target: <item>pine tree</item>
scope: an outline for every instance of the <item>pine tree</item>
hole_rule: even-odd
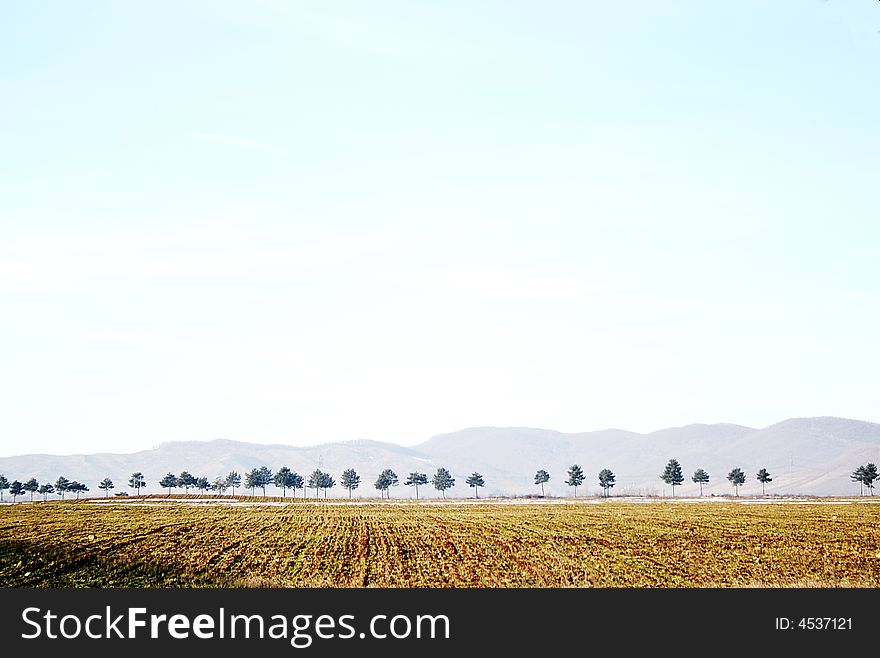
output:
[[[141,472],[134,472],[128,481],[128,485],[136,489],[136,494],[139,495],[140,489],[146,487],[146,480]]]
[[[39,493],[43,494],[44,498],[45,503],[48,495],[54,493],[54,485],[47,483],[42,485],[39,489]]]
[[[431,482],[437,491],[441,491],[444,500],[445,498],[445,491],[453,487],[455,483],[455,480],[447,469],[440,466],[431,480]]]
[[[64,500],[64,496],[65,492],[69,491],[70,484],[71,484],[69,480],[63,476],[60,476],[54,484],[55,492],[57,494]]]
[[[703,469],[699,467],[694,473],[692,480],[695,483],[699,484],[700,488],[700,495],[702,498],[703,491],[702,489],[703,485],[708,483],[710,478],[707,472]]]
[[[109,490],[114,488],[114,483],[110,478],[106,478],[99,483],[98,488],[105,491],[105,497],[108,497],[109,493]]]
[[[577,497],[577,487],[581,485],[585,478],[582,468],[577,464],[573,464],[568,470],[568,478],[564,483],[568,485],[574,487],[574,496]]]
[[[235,493],[235,489],[241,485],[241,478],[240,474],[235,471],[231,471],[226,477],[226,486],[232,489],[232,496],[234,497]]]
[[[23,484],[19,480],[14,480],[9,487],[10,494],[13,496],[13,503],[15,503],[17,497],[24,494],[25,490]]]
[[[10,484],[8,480],[4,475],[0,475],[0,502],[3,502],[3,493],[9,488]]]
[[[377,479],[374,487],[382,492],[383,497],[387,496],[390,499],[390,494],[389,487],[396,486],[399,484],[398,477],[392,469],[384,469]]]
[[[727,478],[731,483],[734,487],[736,495],[738,496],[738,489],[745,481],[745,475],[741,469],[737,467],[731,470],[727,477]]]
[[[328,490],[334,487],[336,483],[334,478],[328,473],[323,473],[321,480],[321,486],[324,491],[324,497],[327,497]]]
[[[869,490],[872,497],[873,495],[874,482],[878,479],[878,471],[877,466],[873,463],[869,463],[864,466],[863,481],[865,485]]]
[[[185,491],[185,494],[188,494],[188,488],[195,485],[197,481],[195,477],[187,471],[182,471],[177,478],[177,487],[184,487]]]
[[[863,495],[864,488],[864,484],[865,466],[861,465],[851,474],[851,480],[859,482],[860,486],[860,495]]]
[[[273,472],[266,466],[261,466],[257,471],[257,486],[261,487],[264,498],[266,495],[266,487],[273,483]]]
[[[609,490],[615,485],[615,477],[612,471],[606,468],[601,471],[598,476],[600,485],[604,491],[605,498],[609,496]]]
[[[414,486],[415,488],[416,499],[418,500],[419,496],[418,493],[418,489],[419,485],[426,485],[428,482],[427,475],[422,473],[415,472],[411,472],[404,483],[405,486]]]
[[[352,467],[343,472],[340,483],[342,487],[348,490],[349,494],[349,498],[351,498],[352,490],[357,489],[360,484],[360,477]]]
[[[544,483],[548,482],[550,478],[549,474],[545,469],[541,469],[536,472],[535,477],[534,483],[541,486],[542,494],[542,499],[545,495],[544,490]]]
[[[204,495],[206,491],[211,488],[211,484],[207,477],[202,476],[197,478],[195,483],[195,487]]]
[[[319,469],[315,469],[309,477],[307,484],[308,488],[315,488],[316,498],[318,498],[320,489],[323,485],[325,474]]]
[[[35,478],[31,478],[23,484],[24,491],[30,493],[30,501],[33,502],[33,494],[37,492],[39,488],[39,483]]]
[[[681,467],[678,461],[671,458],[660,477],[666,484],[670,484],[672,487],[672,496],[674,497],[675,487],[682,484],[684,480]]]
[[[475,496],[478,500],[479,497],[478,492],[478,488],[484,486],[485,484],[484,480],[481,474],[477,472],[475,472],[466,479],[466,484],[470,487],[474,488],[475,492]]]
[[[251,495],[254,496],[255,494],[255,490],[259,485],[259,476],[258,471],[255,467],[245,474],[244,483],[244,487],[251,490]]]
[[[761,468],[757,474],[757,479],[762,485],[762,497],[765,493],[765,484],[773,481],[769,473],[765,468]]]
[[[294,498],[296,497],[296,493],[295,493],[297,489],[303,489],[305,499],[305,494],[304,477],[296,472],[294,471],[291,476],[290,481],[290,487],[293,491]]]
[[[293,477],[294,473],[286,466],[282,466],[276,473],[273,479],[274,485],[279,488],[282,488],[282,496],[286,498],[286,489],[291,487],[293,483]]]
[[[180,486],[178,480],[177,476],[169,472],[159,482],[160,487],[168,489],[168,495],[171,496],[171,489]],[[57,483],[56,486],[57,489]]]
[[[79,500],[80,496],[80,493],[89,491],[89,487],[84,484],[80,483],[76,481],[71,481],[68,486],[68,490],[76,493],[76,500]]]
[[[228,487],[226,478],[221,476],[217,476],[213,482],[211,486],[212,490],[217,492],[217,498],[223,495]]]

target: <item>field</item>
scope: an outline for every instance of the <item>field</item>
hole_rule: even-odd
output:
[[[718,502],[653,501],[649,503],[614,500],[558,504],[534,502],[468,504],[461,502],[426,504],[388,501],[357,505],[342,501],[276,504],[195,504],[191,501],[153,499],[145,501],[77,501],[8,505],[0,507],[0,585],[8,587],[690,587],[772,586],[873,587],[880,585],[880,506],[866,501],[792,501],[781,504]]]

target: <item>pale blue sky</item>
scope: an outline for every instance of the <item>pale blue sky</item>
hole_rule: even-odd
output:
[[[410,444],[470,425],[520,425],[579,431],[616,427],[645,431],[693,422],[731,422],[760,426],[799,415],[838,415],[880,422],[880,4],[875,1],[710,2],[39,2],[0,3],[0,453],[133,451],[171,440],[226,438],[300,445],[362,437]]]

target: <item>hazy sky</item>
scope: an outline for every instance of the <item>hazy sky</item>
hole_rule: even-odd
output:
[[[880,3],[867,0],[672,2],[159,2],[21,2],[0,3],[0,453],[132,451],[172,440],[224,438],[301,445],[359,437],[413,444],[436,434],[475,425],[530,426],[576,432],[617,426],[643,432],[693,422],[733,422],[760,427],[796,415],[836,415],[880,422]]]

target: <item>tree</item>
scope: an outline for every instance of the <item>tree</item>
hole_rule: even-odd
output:
[[[324,497],[327,498],[327,493],[329,489],[334,487],[336,483],[334,478],[328,473],[323,473],[321,480],[321,486],[324,491]]]
[[[700,486],[700,496],[702,497],[703,490],[702,489],[703,485],[708,483],[710,478],[707,472],[704,469],[700,468],[693,473],[692,481]]]
[[[13,503],[15,503],[17,497],[24,494],[25,490],[23,485],[19,480],[14,480],[11,484],[9,488],[10,493],[13,495]]]
[[[418,493],[418,489],[419,485],[426,485],[428,481],[427,475],[423,473],[411,472],[404,483],[405,486],[414,486],[415,488],[416,499],[418,500],[419,496]]]
[[[478,493],[478,487],[483,487],[485,484],[483,477],[478,472],[474,472],[473,474],[466,479],[466,483],[469,487],[473,487],[475,490],[475,494],[476,498],[479,498]]]
[[[9,488],[10,484],[8,480],[4,475],[0,475],[0,502],[3,502],[3,492]]]
[[[342,487],[348,490],[349,494],[349,498],[351,498],[351,493],[353,489],[357,489],[360,484],[360,477],[352,467],[343,472],[340,483]]]
[[[398,477],[392,469],[384,469],[376,481],[375,486],[384,496],[390,497],[390,487],[399,485]]]
[[[99,483],[98,488],[105,491],[105,497],[108,497],[109,493],[109,490],[114,488],[114,482],[109,478],[105,478]]]
[[[307,484],[308,488],[314,488],[316,493],[316,500],[319,496],[319,489],[323,486],[324,478],[324,473],[319,469],[315,469],[310,475]]]
[[[674,459],[670,459],[660,477],[665,483],[672,486],[672,496],[674,497],[675,487],[682,484],[684,480],[681,467],[678,461]]]
[[[282,488],[282,496],[286,498],[286,489],[292,487],[293,483],[293,477],[295,473],[291,471],[288,467],[284,466],[278,470],[273,479],[274,485],[279,488]]]
[[[41,485],[39,489],[39,493],[43,494],[44,498],[44,502],[46,502],[48,494],[54,493],[54,485],[47,483],[42,485]]]
[[[605,498],[609,496],[609,491],[615,484],[615,477],[612,471],[606,468],[599,472],[598,476],[600,485],[604,491]]]
[[[295,496],[296,489],[303,489],[305,499],[305,494],[304,477],[293,471],[291,478],[291,482],[290,487],[293,491]]]
[[[241,486],[241,476],[235,471],[231,471],[226,477],[226,485],[232,489],[232,495],[235,496],[235,488]]]
[[[874,481],[878,479],[878,471],[877,466],[873,463],[867,463],[864,468],[863,481],[866,487],[869,489],[871,496],[873,496]]]
[[[741,469],[737,467],[731,470],[726,478],[731,482],[735,490],[737,496],[738,494],[738,489],[745,481],[745,475]]]
[[[549,474],[546,470],[542,469],[536,472],[534,483],[536,485],[540,485],[542,492],[542,497],[544,497],[544,483],[548,482],[550,478]]]
[[[769,473],[765,468],[761,468],[757,474],[757,479],[762,485],[762,496],[764,496],[765,488],[765,484],[773,481]]]
[[[146,480],[141,472],[134,472],[128,481],[128,485],[136,489],[136,495],[140,495],[139,494],[140,489],[146,487]]]
[[[211,487],[211,484],[207,478],[208,477],[200,477],[196,479],[195,486],[200,492],[204,495],[207,490]]]
[[[865,466],[861,465],[851,474],[851,480],[856,481],[860,483],[860,495],[863,495],[864,482]]]
[[[577,496],[577,487],[581,485],[585,478],[582,468],[577,464],[573,464],[568,470],[568,478],[564,483],[568,485],[574,487],[574,495]]]
[[[76,493],[76,500],[79,500],[80,496],[80,493],[89,491],[91,489],[84,484],[80,483],[76,481],[72,481],[68,486],[69,490]]]
[[[185,494],[188,494],[188,487],[196,485],[197,481],[196,477],[187,471],[182,471],[180,475],[178,476],[177,481],[178,482],[177,486],[185,488]]]
[[[221,476],[217,476],[213,482],[211,486],[211,490],[217,491],[217,496],[219,497],[223,495],[228,487],[227,479]]]
[[[251,490],[251,496],[255,495],[255,489],[259,486],[259,475],[258,470],[255,468],[249,471],[245,474],[244,487]]]
[[[23,484],[24,491],[29,492],[30,494],[30,501],[33,502],[33,494],[37,492],[39,488],[39,483],[35,478],[31,478]]]
[[[436,490],[441,491],[443,497],[445,500],[445,491],[453,487],[455,483],[455,480],[446,468],[440,467],[432,478],[431,481]]]
[[[171,494],[171,489],[180,486],[177,476],[169,472],[160,480],[159,485],[163,488],[167,488],[169,497]]]
[[[262,489],[263,495],[265,498],[266,492],[265,490],[268,485],[272,484],[273,480],[273,475],[272,470],[265,466],[261,466],[257,471],[258,479],[258,484]]]
[[[64,500],[64,493],[70,490],[69,488],[71,483],[68,479],[63,476],[59,476],[54,485],[55,491],[56,494],[60,495],[62,500]]]

